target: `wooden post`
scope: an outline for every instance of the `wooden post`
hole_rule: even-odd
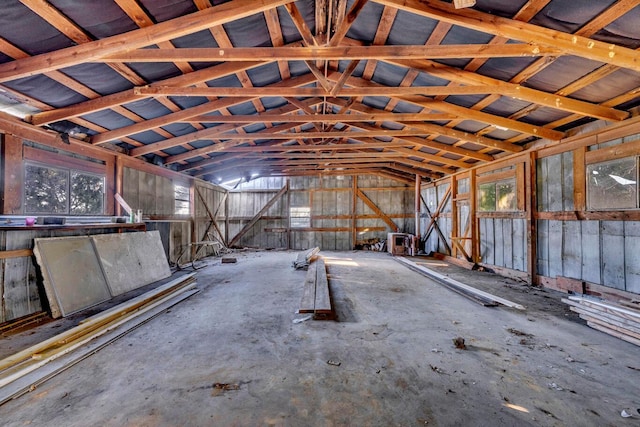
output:
[[[526,174],[525,172],[526,185],[528,196],[526,200],[527,230],[527,241],[528,247],[527,256],[527,272],[530,277],[531,284],[537,284],[537,273],[536,269],[537,265],[537,232],[536,221],[537,199],[536,175],[537,163],[537,153],[532,151],[525,166]]]
[[[420,226],[421,200],[420,196],[421,192],[421,176],[416,173],[415,190],[415,194],[414,199],[415,197],[415,236],[420,237],[421,233]]]
[[[458,192],[457,185],[457,175],[452,175],[450,180],[451,196],[451,232],[450,236],[451,242],[452,257],[457,258],[458,252],[458,247],[454,244],[454,240],[459,237],[458,224],[458,217],[457,196]]]
[[[21,138],[10,134],[5,134],[2,143],[2,168],[3,172],[2,177],[2,214],[17,214],[22,213],[22,195],[24,191],[23,160],[23,143]]]
[[[291,249],[291,220],[290,216],[291,210],[291,191],[287,191],[286,204],[286,218],[287,224],[286,228],[287,244],[287,250]],[[286,182],[287,189],[290,189],[290,181],[287,177]]]
[[[116,156],[115,161],[115,167],[113,172],[115,183],[114,182],[115,190],[114,188],[115,193],[122,195],[123,193],[123,182],[124,166],[122,162],[122,158],[120,156]],[[117,217],[122,215],[122,207],[120,203],[116,203],[114,207],[114,213]],[[108,193],[107,197],[113,199],[114,194],[110,195]]]
[[[358,188],[358,178],[355,174],[352,178],[352,192],[351,227],[351,231],[352,249],[355,249],[357,241],[357,202],[358,196],[357,198]]]
[[[471,243],[472,241],[471,255],[473,262],[477,263],[481,262],[480,243],[480,227],[479,220],[477,217],[477,200],[476,177],[476,173],[475,169],[472,169],[469,174],[469,215],[471,223]]]
[[[586,183],[585,160],[586,147],[580,147],[573,150],[573,170],[574,192],[574,210],[579,212],[586,211]]]

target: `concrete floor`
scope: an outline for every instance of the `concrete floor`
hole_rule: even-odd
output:
[[[434,283],[380,252],[324,252],[338,321],[307,321],[295,324],[305,272],[291,269],[296,252],[239,252],[237,264],[220,264],[219,258],[208,259],[209,266],[198,271],[198,287],[203,291],[18,399],[0,406],[0,423],[4,426],[421,426],[637,426],[640,415],[640,348],[583,326],[560,302],[561,293],[536,289],[489,273],[470,272],[429,261],[433,267],[528,307],[525,312],[503,307],[485,308]],[[460,336],[466,339],[467,350],[455,349],[452,339]],[[635,417],[623,419],[619,413],[626,408]]]

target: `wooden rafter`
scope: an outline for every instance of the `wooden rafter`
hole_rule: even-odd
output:
[[[427,4],[418,0],[372,0],[378,3],[397,8],[408,12],[482,32],[525,42],[558,48],[567,54],[573,55],[604,63],[609,63],[624,68],[640,71],[640,62],[635,51],[631,49],[577,35],[569,34],[539,26],[496,16],[470,9],[455,9],[451,4],[441,1],[432,1]]]
[[[223,4],[157,24],[151,27],[143,28],[103,39],[11,62],[0,64],[0,82],[4,82],[34,75],[53,70],[71,66],[94,60],[123,51],[140,48],[190,34],[261,12],[268,9],[287,4],[291,0],[237,0],[233,2]]]
[[[131,63],[144,62],[158,63],[165,62],[214,62],[265,61],[270,62],[278,60],[299,61],[321,60],[408,59],[496,58],[505,57],[532,57],[553,56],[561,54],[558,49],[530,44],[511,44],[505,45],[483,44],[463,44],[459,45],[420,45],[390,46],[323,46],[301,47],[261,47],[197,48],[143,49],[125,52],[95,59],[94,62],[116,63],[121,62]]]

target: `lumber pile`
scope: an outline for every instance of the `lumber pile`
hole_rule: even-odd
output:
[[[303,294],[298,312],[301,313],[314,313],[314,319],[329,319],[333,318],[333,312],[330,298],[328,278],[326,272],[326,266],[323,258],[319,258],[311,263],[308,268],[304,283]]]
[[[311,262],[314,258],[319,253],[320,249],[318,246],[303,252],[300,252],[297,257],[293,262],[292,266],[297,270],[307,270]]]
[[[640,311],[630,307],[591,298],[579,296],[571,296],[561,300],[569,305],[571,310],[579,314],[579,317],[587,321],[587,325],[595,329],[636,345],[640,346]]]
[[[157,288],[86,319],[70,329],[21,351],[0,361],[0,405],[34,389],[38,385],[94,353],[123,335],[169,309],[174,305],[198,292],[195,286],[194,274],[179,277]]]
[[[490,307],[501,305],[522,310],[526,309],[524,306],[481,290],[472,287],[414,262],[404,257],[394,257],[394,259],[408,267],[426,276],[453,291],[467,298],[482,305]]]

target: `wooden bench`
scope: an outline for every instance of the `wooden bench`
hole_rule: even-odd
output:
[[[299,313],[314,313],[314,319],[334,319],[331,303],[325,261],[319,258],[310,264],[307,272],[304,284],[303,294],[300,305]]]

